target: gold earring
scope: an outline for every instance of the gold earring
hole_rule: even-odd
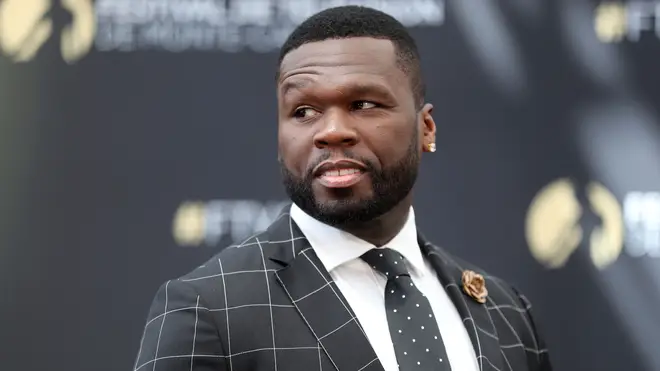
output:
[[[431,152],[435,152],[436,151],[436,147],[435,143],[430,143],[428,146],[428,150]]]

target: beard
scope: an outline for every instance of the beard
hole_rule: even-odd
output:
[[[420,156],[418,150],[418,134],[416,130],[407,150],[403,157],[393,165],[378,170],[371,161],[353,155],[350,150],[344,150],[343,154],[346,158],[358,161],[366,165],[366,173],[371,177],[372,191],[370,197],[358,197],[352,189],[339,189],[333,190],[336,196],[333,200],[320,202],[316,197],[312,186],[314,179],[313,170],[317,165],[331,157],[329,150],[310,166],[303,177],[296,176],[280,161],[280,166],[283,178],[283,183],[287,194],[296,205],[309,215],[326,224],[338,227],[363,223],[376,219],[389,211],[401,202],[411,192],[417,177]]]

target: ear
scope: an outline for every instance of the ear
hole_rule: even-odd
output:
[[[432,114],[433,106],[429,103],[425,103],[420,112],[420,132],[423,134],[421,139],[424,152],[432,152],[431,148],[435,148],[436,138],[436,126]]]

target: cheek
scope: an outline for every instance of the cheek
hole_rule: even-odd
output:
[[[304,169],[304,165],[307,157],[306,154],[307,152],[304,147],[304,140],[301,139],[299,133],[287,132],[287,130],[280,130],[278,137],[278,152],[280,159],[287,168],[296,175],[300,175]]]
[[[373,131],[369,135],[370,138],[369,143],[374,153],[379,160],[382,166],[385,167],[397,163],[404,156],[406,156],[414,136],[417,129],[414,125],[392,125],[380,124],[375,126]]]

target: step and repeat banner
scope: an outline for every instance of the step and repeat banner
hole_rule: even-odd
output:
[[[159,284],[189,271],[229,244],[267,226],[286,202],[276,159],[276,108],[274,79],[278,48],[291,30],[306,17],[326,7],[350,3],[380,8],[401,20],[418,40],[438,130],[438,152],[425,157],[415,197],[419,223],[431,240],[517,285],[532,300],[557,370],[660,370],[660,137],[660,1],[605,2],[581,0],[401,0],[341,1],[301,0],[0,0],[0,355],[2,370],[132,370],[149,304]]]

